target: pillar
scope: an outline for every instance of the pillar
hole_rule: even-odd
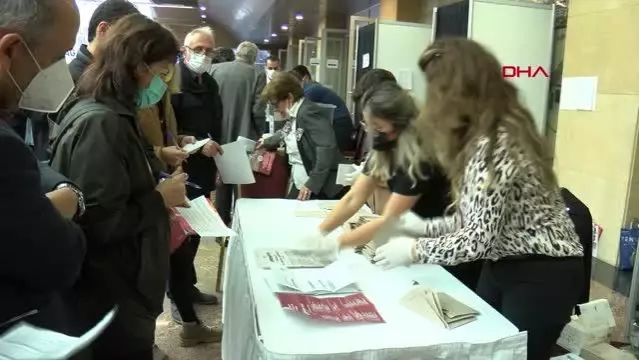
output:
[[[598,76],[596,109],[592,112],[559,110],[555,148],[555,168],[560,184],[575,193],[590,209],[594,221],[603,227],[603,236],[598,247],[598,258],[612,265],[617,263],[620,228],[634,217],[639,217],[639,148],[637,144],[639,104],[639,67],[636,63],[639,53],[639,44],[636,40],[636,35],[639,31],[639,7],[635,0],[602,1],[598,0],[571,0],[568,15],[563,77],[584,76]]]
[[[380,19],[385,20],[412,22],[419,23],[423,21],[423,0],[380,0]]]

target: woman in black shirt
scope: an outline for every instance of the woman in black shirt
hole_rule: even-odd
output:
[[[412,97],[397,84],[393,82],[384,82],[369,89],[361,100],[365,122],[373,136],[373,149],[368,155],[362,174],[357,179],[349,191],[339,202],[335,208],[307,240],[323,250],[334,251],[341,247],[359,246],[370,242],[388,220],[395,219],[408,211],[412,211],[421,218],[442,217],[450,203],[450,189],[448,180],[438,167],[433,165],[420,148],[416,129],[412,123],[419,113]],[[340,236],[336,242],[325,236],[349,220],[366,202],[380,182],[386,182],[391,193],[380,217]],[[474,290],[480,271],[478,265],[472,263],[446,268],[468,287]],[[413,235],[418,236],[424,234],[418,233]]]

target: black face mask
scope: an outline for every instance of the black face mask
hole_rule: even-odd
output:
[[[374,150],[381,151],[387,151],[393,149],[396,145],[397,142],[395,138],[394,140],[389,139],[387,134],[382,132],[376,132],[373,138],[373,142],[372,146]]]

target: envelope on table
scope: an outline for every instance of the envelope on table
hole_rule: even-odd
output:
[[[432,321],[442,324],[448,329],[453,329],[476,320],[479,312],[462,303],[445,293],[433,291],[424,286],[416,286],[403,297],[400,302],[405,307],[423,316]]]

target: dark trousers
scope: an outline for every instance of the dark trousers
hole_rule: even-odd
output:
[[[183,244],[179,247],[171,254],[170,259],[169,287],[170,295],[178,310],[183,321],[188,323],[199,321],[193,305],[192,295],[193,287],[197,283],[197,278],[193,263],[199,246],[200,240],[199,236],[192,236],[185,240]]]
[[[334,119],[333,126],[334,131],[338,148],[343,152],[346,151],[353,151],[355,147],[355,142],[353,137],[355,132],[355,129],[350,116],[339,118]]]
[[[526,257],[517,259],[508,259],[495,262],[489,261],[485,263],[479,282],[477,294],[515,325],[519,330],[528,332],[528,360],[548,360],[555,344],[564,326],[569,320],[573,310],[578,301],[583,285],[583,260],[579,258]]]
[[[312,194],[309,200],[338,200],[342,198],[348,191],[351,187],[345,187],[334,196],[328,196],[322,193],[318,194]],[[299,191],[293,184],[286,197],[288,199],[298,199]]]
[[[227,226],[230,226],[232,220],[231,217],[231,213],[233,208],[234,200],[238,197],[237,190],[237,185],[233,185],[221,184],[216,188],[215,201],[215,207],[217,211],[221,218]]]
[[[453,266],[445,266],[444,268],[452,275],[458,280],[471,290],[476,291],[479,280],[483,267],[484,260],[480,260],[467,263],[464,263]]]

